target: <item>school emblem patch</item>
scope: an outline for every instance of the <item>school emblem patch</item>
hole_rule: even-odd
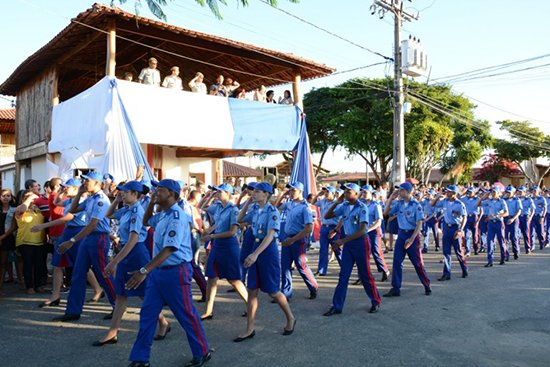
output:
[[[278,218],[275,214],[272,219],[274,220],[274,221],[278,219]]]
[[[169,237],[174,237],[176,234],[177,233],[173,230],[168,233]]]
[[[136,218],[133,218],[131,222],[133,224],[137,223],[136,222]]]
[[[98,204],[98,206],[102,207],[104,204],[102,201],[99,201]]]

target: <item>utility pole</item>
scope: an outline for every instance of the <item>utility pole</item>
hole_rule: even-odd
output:
[[[373,15],[377,13],[382,20],[387,11],[393,13],[394,17],[394,111],[393,134],[393,157],[392,178],[393,184],[398,184],[405,181],[405,169],[404,116],[403,108],[404,100],[402,73],[402,62],[400,32],[403,21],[418,20],[418,15],[413,15],[407,12],[403,8],[403,0],[373,0],[373,4],[370,8]]]

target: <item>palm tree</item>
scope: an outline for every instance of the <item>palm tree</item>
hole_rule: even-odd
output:
[[[167,17],[163,10],[163,7],[167,6],[168,2],[173,0],[144,0],[152,14],[163,21],[167,21]],[[212,12],[218,19],[222,19],[221,13],[219,9],[219,3],[227,6],[227,0],[195,0],[195,2],[202,6],[208,6]],[[141,0],[133,0],[134,2],[136,15],[138,15],[141,7]],[[276,7],[278,2],[277,0],[261,0],[264,2],[272,6]],[[121,5],[127,2],[129,0],[111,0],[111,7],[117,2],[121,4]],[[244,6],[248,6],[248,0],[236,0]],[[300,0],[287,0],[293,3],[298,3]]]

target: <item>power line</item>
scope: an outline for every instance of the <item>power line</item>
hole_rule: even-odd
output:
[[[258,0],[262,3],[293,18],[298,20],[303,23],[307,24],[321,31],[341,40],[354,46],[381,57],[389,61],[394,61],[393,58],[384,55],[367,47],[361,45],[357,43],[339,35],[333,32],[319,26],[311,22],[280,8],[272,6],[270,3],[264,0]]]
[[[548,64],[545,64],[534,66],[518,69],[497,73],[486,75],[480,75],[467,78],[462,78],[452,79],[446,82],[451,83],[456,83],[468,81],[488,78],[498,76],[513,74],[520,72],[537,69],[548,67],[550,66],[550,63],[546,63]]]

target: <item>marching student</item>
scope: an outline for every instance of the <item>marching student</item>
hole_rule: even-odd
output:
[[[340,247],[343,246],[342,257],[342,263],[338,283],[335,290],[332,302],[332,306],[323,316],[330,316],[342,313],[347,292],[349,280],[354,264],[357,265],[359,276],[361,280],[365,291],[372,303],[368,313],[374,313],[378,312],[381,301],[375,282],[370,269],[370,254],[371,250],[367,231],[374,229],[371,223],[369,227],[369,221],[368,206],[359,200],[361,188],[356,184],[352,183],[347,183],[341,187],[346,190],[328,210],[325,216],[328,219],[335,217],[341,216],[343,221],[344,229],[346,236],[335,241],[335,245]]]
[[[464,203],[458,199],[459,190],[456,185],[448,185],[446,191],[446,197],[439,195],[430,201],[432,206],[443,210],[444,219],[443,234],[443,248],[444,264],[443,275],[437,280],[444,281],[451,279],[451,248],[453,248],[462,270],[462,278],[468,277],[468,269],[467,262],[461,247],[461,240],[464,236],[464,229],[467,219],[467,212]]]
[[[484,209],[484,213],[486,213],[487,231],[487,257],[488,261],[485,267],[493,267],[494,251],[494,241],[496,236],[500,249],[500,265],[504,265],[508,254],[507,245],[504,236],[504,225],[503,218],[508,216],[508,209],[505,201],[501,197],[501,188],[498,186],[493,186],[490,191],[481,196],[478,202],[479,206],[485,205]]]
[[[144,210],[139,202],[139,198],[144,189],[143,185],[137,181],[130,181],[118,187],[118,193],[105,216],[119,221],[118,229],[120,238],[119,251],[105,268],[104,273],[105,277],[114,276],[114,284],[117,297],[110,328],[102,339],[96,341],[91,345],[98,346],[118,343],[118,332],[121,320],[126,309],[127,297],[137,296],[143,298],[145,294],[146,282],[142,283],[137,289],[127,290],[125,286],[130,277],[131,273],[138,270],[147,264],[151,259],[149,251],[145,242],[148,234],[147,229],[143,223]],[[159,318],[159,334],[155,339],[163,340],[171,328],[161,312]],[[121,201],[125,205],[121,208],[117,209]]]
[[[244,206],[241,210],[238,219],[239,223],[248,223],[253,233],[253,247],[244,261],[244,265],[248,272],[247,283],[248,294],[247,313],[247,328],[245,333],[238,336],[234,341],[239,342],[255,337],[255,318],[258,307],[258,290],[267,293],[279,306],[286,316],[286,325],[283,331],[282,335],[291,335],[295,329],[296,320],[286,298],[280,290],[280,279],[281,275],[279,253],[277,243],[277,238],[280,226],[280,212],[268,201],[273,192],[273,188],[269,183],[263,182],[254,185],[254,190]]]
[[[217,285],[218,279],[226,279],[236,291],[246,305],[247,301],[247,291],[242,281],[241,266],[239,262],[240,249],[237,237],[237,231],[239,226],[237,220],[239,210],[231,201],[234,192],[233,188],[230,184],[224,183],[218,186],[213,186],[209,187],[216,193],[203,204],[209,205],[207,211],[212,218],[214,223],[210,229],[210,233],[202,237],[201,241],[205,242],[213,240],[212,248],[208,256],[205,273],[208,278],[207,285],[206,310],[201,316],[201,320],[212,319],[214,303],[217,291]],[[215,196],[218,200],[210,204]]]
[[[276,204],[280,211],[286,212],[286,221],[284,227],[285,237],[281,244],[282,247],[281,252],[282,292],[289,300],[292,296],[292,263],[293,261],[298,271],[305,283],[310,293],[309,299],[313,299],[317,298],[318,286],[316,279],[306,262],[306,237],[312,233],[313,227],[313,219],[307,201],[304,200],[303,195],[304,185],[300,182],[295,181],[286,185],[288,191],[279,198]],[[281,200],[287,196],[292,200],[287,201],[281,205]]]
[[[106,265],[110,248],[109,236],[110,230],[109,220],[106,215],[110,202],[106,195],[102,190],[103,175],[98,172],[92,172],[81,176],[84,180],[71,204],[69,212],[75,214],[85,210],[87,216],[88,224],[77,234],[61,244],[58,249],[59,253],[63,254],[78,242],[81,241],[73,271],[70,290],[67,303],[67,307],[64,315],[54,318],[54,321],[64,322],[78,320],[82,311],[85,299],[87,272],[91,265],[95,276],[101,285],[110,303],[114,307],[116,297],[113,283],[111,279],[103,275],[104,269]],[[90,196],[80,204],[80,198],[87,191]],[[110,319],[113,314],[105,315],[105,319]]]
[[[324,276],[327,274],[329,261],[329,248],[335,241],[339,239],[339,233],[335,230],[338,224],[339,218],[335,217],[330,219],[325,219],[325,214],[335,201],[336,189],[331,186],[323,188],[317,195],[314,201],[316,206],[320,209],[321,219],[320,242],[320,248],[317,271],[314,275]]]
[[[163,307],[167,305],[185,331],[194,358],[183,366],[188,367],[196,367],[201,366],[212,358],[202,324],[198,313],[193,305],[191,288],[192,270],[191,228],[189,224],[190,220],[178,204],[180,186],[176,181],[169,179],[164,179],[159,182],[153,182],[156,190],[152,195],[151,202],[143,217],[143,224],[149,225],[154,228],[154,240],[153,259],[137,271],[133,272],[131,278],[126,285],[126,290],[136,290],[148,278],[145,295],[140,314],[140,325],[138,334],[129,357],[130,363],[129,367],[149,367],[149,363],[151,348],[154,338],[156,324]],[[162,211],[157,214],[152,215],[155,203],[159,205]]]
[[[532,199],[534,203],[534,214],[531,221],[531,229],[533,236],[532,250],[534,250],[534,237],[536,233],[539,244],[539,249],[542,250],[547,244],[547,233],[545,233],[545,229],[544,222],[546,216],[547,210],[547,203],[545,198],[541,194],[541,189],[537,186],[531,187]]]
[[[522,211],[522,203],[519,197],[515,196],[516,190],[513,186],[509,185],[506,189],[504,199],[506,203],[508,208],[509,214],[504,220],[505,224],[505,240],[511,244],[513,253],[514,259],[518,259],[520,250],[519,241],[519,217]]]
[[[367,232],[368,236],[372,255],[378,272],[382,274],[381,283],[387,280],[390,274],[389,269],[386,263],[381,246],[381,228],[383,215],[383,211],[380,203],[373,198],[374,190],[371,185],[366,185],[361,188],[361,190],[364,196],[364,199],[368,209],[369,228]]]
[[[419,202],[412,198],[413,184],[406,182],[399,185],[399,190],[395,190],[388,200],[384,211],[384,215],[396,215],[399,228],[398,235],[395,245],[393,262],[392,279],[392,289],[383,297],[393,297],[400,296],[400,292],[402,281],[402,276],[403,262],[407,254],[412,263],[420,280],[424,287],[425,295],[430,295],[432,292],[430,285],[430,281],[424,267],[419,241],[419,233],[421,229],[423,220],[423,212],[422,207]]]
[[[465,205],[467,213],[467,220],[464,228],[466,244],[467,256],[470,254],[473,246],[474,252],[474,256],[478,254],[480,249],[479,222],[483,213],[483,209],[477,205],[479,199],[476,195],[476,191],[474,187],[469,187],[466,191],[466,195],[462,196],[460,199]]]
[[[531,221],[534,214],[534,210],[535,206],[532,198],[528,197],[526,194],[527,189],[523,186],[519,186],[517,190],[519,197],[521,201],[522,208],[519,219],[519,228],[524,241],[525,254],[531,253],[532,249],[532,238]]]

